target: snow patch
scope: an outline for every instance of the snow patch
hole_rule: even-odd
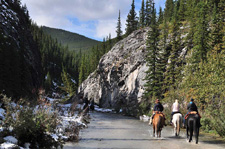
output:
[[[95,111],[107,113],[114,111],[111,109],[99,108],[99,107],[95,105]]]
[[[17,147],[17,145],[7,142],[5,142],[1,144],[0,147],[2,149],[9,149]]]
[[[5,113],[5,110],[1,108],[0,109],[0,118],[4,119],[5,115],[4,117]]]
[[[14,137],[12,136],[3,137],[5,138],[3,139],[7,142],[14,143],[12,144],[17,144],[18,140]]]
[[[56,141],[58,141],[59,137],[55,134],[51,134],[52,138]]]

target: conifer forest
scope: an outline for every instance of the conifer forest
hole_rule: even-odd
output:
[[[47,28],[43,26],[38,26],[35,21],[30,18],[29,11],[26,5],[22,5],[20,0],[0,0],[0,43],[0,98],[2,103],[3,95],[11,97],[13,101],[18,102],[22,99],[26,102],[32,102],[36,103],[41,90],[45,90],[45,95],[52,97],[54,92],[64,98],[63,102],[68,100],[77,95],[79,86],[86,80],[91,73],[95,72],[103,55],[109,52],[115,44],[130,36],[134,31],[147,29],[145,61],[148,67],[146,71],[145,84],[145,90],[140,105],[136,106],[140,109],[139,115],[145,114],[151,116],[151,111],[156,99],[161,99],[162,103],[167,105],[164,111],[169,120],[171,112],[171,106],[177,98],[181,104],[181,112],[186,114],[186,103],[192,98],[194,98],[202,117],[201,120],[202,125],[201,130],[209,133],[215,133],[222,137],[225,137],[225,32],[225,0],[166,0],[164,9],[160,7],[156,9],[155,4],[157,0],[142,0],[140,10],[136,12],[135,0],[131,0],[129,13],[127,15],[124,32],[122,28],[123,25],[121,21],[122,11],[118,10],[118,14],[117,23],[115,27],[116,37],[112,38],[111,33],[100,41],[87,41],[82,37],[82,45],[88,45],[88,47],[72,50],[67,46],[65,46],[66,42],[62,43],[56,38],[52,37]],[[3,8],[4,3],[7,9]]]

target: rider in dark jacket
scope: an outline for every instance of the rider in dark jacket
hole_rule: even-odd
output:
[[[158,98],[157,100],[158,100],[154,107],[153,111],[158,111],[162,112],[164,109],[164,108],[160,102]]]
[[[191,101],[188,105],[187,108],[188,112],[195,111],[198,113],[198,109],[195,103],[194,104],[194,99],[191,99]]]
[[[191,102],[188,104],[187,109],[188,111],[186,115],[190,112],[192,111],[196,111],[199,116],[201,118],[198,112],[198,109],[195,103],[194,104],[194,100],[195,99],[191,98]],[[200,119],[199,120],[199,126],[201,127],[202,126],[200,122]],[[186,116],[185,115],[185,117],[186,117]]]
[[[156,103],[153,109],[153,114],[151,120],[149,124],[152,124],[152,119],[153,119],[156,112],[158,111],[162,112],[164,109],[163,105],[161,104],[159,99],[156,99]],[[164,114],[163,113],[163,115],[164,115]],[[165,119],[165,116],[164,117]],[[165,125],[166,127],[166,124]]]

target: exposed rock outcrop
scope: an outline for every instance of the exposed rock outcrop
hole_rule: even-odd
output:
[[[98,67],[96,71],[89,75],[89,77],[80,85],[79,90],[79,94],[83,94],[83,97],[93,100],[102,107],[107,108],[113,108],[117,111],[120,111],[122,108],[123,113],[131,115],[137,115],[139,102],[141,101],[144,90],[145,79],[147,68],[145,59],[146,51],[146,40],[147,36],[148,28],[144,28],[146,29],[141,29],[134,32],[126,38],[117,43],[112,49],[101,58]]]

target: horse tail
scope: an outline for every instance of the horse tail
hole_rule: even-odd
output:
[[[191,142],[193,136],[194,122],[193,120],[190,120],[189,123],[190,135],[189,142]]]
[[[160,131],[161,127],[162,123],[161,125],[162,121],[160,115],[158,120],[157,127],[157,131]]]
[[[199,133],[198,128],[199,130],[198,122],[198,118],[196,118],[194,122],[194,130],[196,145],[198,142],[198,137]]]

